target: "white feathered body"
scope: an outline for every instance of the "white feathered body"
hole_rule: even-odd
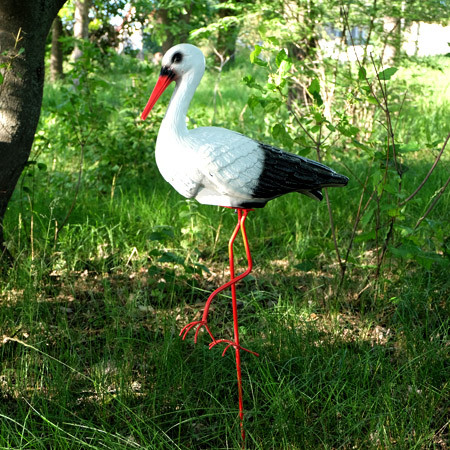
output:
[[[251,195],[256,187],[258,179],[263,169],[263,154],[257,142],[236,132],[218,127],[203,127],[189,130],[181,135],[177,135],[171,132],[170,127],[165,127],[163,122],[158,137],[156,147],[156,161],[160,172],[166,181],[170,183],[179,193],[187,198],[196,198],[200,203],[227,206],[233,206],[255,200]]]

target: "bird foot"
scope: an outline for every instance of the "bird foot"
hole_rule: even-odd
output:
[[[182,336],[182,338],[184,341],[189,331],[194,328],[197,327],[194,337],[194,343],[197,343],[197,340],[199,332],[202,327],[204,327],[210,336],[212,340],[212,344],[216,343],[217,342],[213,335],[212,334],[208,326],[206,321],[202,320],[198,320],[200,321],[195,321],[188,324],[182,328],[178,336]]]
[[[234,347],[236,349],[242,350],[252,354],[259,357],[259,354],[238,345],[233,341],[225,339],[220,339],[218,340],[212,340],[214,341],[209,344],[209,349],[211,349],[216,345],[220,343],[225,343],[227,344],[222,354],[222,356],[224,356],[226,352],[230,347]]]

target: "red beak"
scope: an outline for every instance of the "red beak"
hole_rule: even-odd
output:
[[[161,95],[168,86],[175,78],[172,76],[164,75],[160,75],[144,110],[141,115],[141,120],[145,120],[155,104]]]

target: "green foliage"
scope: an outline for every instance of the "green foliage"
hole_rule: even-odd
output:
[[[397,96],[395,88],[391,84],[399,68],[390,66],[379,72],[374,65],[369,76],[367,69],[359,65],[355,79],[345,76],[345,83],[340,83],[338,68],[313,75],[306,70],[305,61],[289,57],[285,50],[278,47],[279,40],[263,34],[265,45],[257,45],[250,55],[250,62],[266,72],[267,84],[257,82],[253,75],[244,77],[244,82],[257,93],[249,96],[248,105],[254,111],[261,107],[264,111],[266,124],[270,124],[269,116],[277,110],[277,117],[283,117],[283,108],[288,104],[289,114],[284,124],[278,123],[270,126],[269,131],[276,143],[306,156],[312,149],[320,159],[323,154],[329,155],[331,150],[335,160],[345,161],[350,156],[348,150],[353,148],[359,161],[357,170],[349,173],[360,185],[359,202],[354,205],[351,239],[342,245],[335,236],[335,248],[342,274],[341,283],[350,264],[357,260],[352,251],[359,253],[364,245],[375,252],[377,262],[374,268],[375,277],[379,278],[387,254],[391,257],[412,259],[427,269],[436,263],[448,268],[449,260],[442,257],[443,239],[432,239],[438,246],[426,251],[419,243],[429,242],[430,229],[418,228],[419,217],[412,215],[408,197],[412,190],[405,192],[405,186],[413,186],[417,173],[408,171],[408,167],[417,156],[411,153],[420,149],[413,143],[399,142],[393,128],[394,115],[396,121],[401,120],[405,99]],[[355,118],[359,109],[365,116],[369,110],[384,127],[385,133],[375,129],[368,133]],[[326,97],[331,85],[330,76],[335,76],[334,97]],[[292,93],[299,85],[303,94],[297,101]],[[355,92],[355,97],[345,97],[345,90]],[[444,135],[441,139],[430,144],[434,147],[443,141]],[[428,201],[425,193],[422,204],[424,208]],[[353,114],[341,113],[353,109]],[[333,211],[329,203],[330,218]],[[441,230],[437,229],[435,234],[440,234]],[[363,135],[365,143],[360,141]]]
[[[129,58],[126,62],[111,52],[106,59],[97,47],[84,42],[82,56],[68,73],[62,86],[57,85],[46,92],[46,99],[48,106],[45,111],[33,150],[38,154],[52,154],[55,165],[68,159],[74,163],[81,157],[84,173],[83,181],[102,192],[109,191],[112,183],[125,165],[131,168],[130,176],[137,176],[148,167],[148,161],[142,156],[148,147],[148,136],[139,120],[136,99],[148,95],[142,80],[153,73],[150,69],[140,70],[139,63]],[[114,80],[106,80],[102,74],[103,70],[115,70]],[[139,77],[131,72],[132,66],[140,73]],[[62,181],[58,171],[55,182]],[[156,130],[150,130],[150,136],[156,136]],[[64,152],[55,153],[56,148],[63,148]],[[58,127],[53,126],[56,120],[60,123]],[[124,70],[127,74],[126,80],[123,79]],[[112,85],[114,93],[110,90]]]
[[[390,68],[384,69],[384,70],[378,73],[378,78],[385,81],[390,80],[392,76],[396,73],[398,69],[394,67],[392,67]]]

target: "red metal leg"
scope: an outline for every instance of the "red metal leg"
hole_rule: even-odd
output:
[[[221,355],[224,356],[227,350],[232,347],[246,351],[255,355],[260,356],[256,353],[240,346],[239,342],[238,323],[237,309],[236,290],[236,283],[246,277],[251,271],[253,265],[245,228],[245,221],[248,214],[251,210],[243,209],[237,209],[238,217],[238,223],[229,242],[229,256],[230,276],[231,280],[220,288],[219,289],[231,286],[233,314],[234,330],[234,341],[223,339],[215,340],[208,345],[211,348],[220,343],[226,343],[228,344]],[[248,264],[247,270],[235,278],[234,267],[234,258],[233,245],[239,231],[241,231],[243,238]]]
[[[197,343],[198,334],[201,328],[205,327],[212,340],[212,344],[217,343],[209,328],[207,324],[207,319],[211,302],[218,294],[230,286],[233,282],[234,275],[230,281],[219,287],[211,293],[206,303],[201,320],[192,322],[188,324],[182,328],[179,334],[183,340],[186,338],[188,332],[195,327],[197,327],[194,337],[194,342]],[[239,231],[241,225],[239,219],[237,224],[230,239],[231,246],[234,241]]]
[[[236,283],[231,284],[234,331],[235,347],[236,365],[238,389],[239,412],[241,435],[244,443],[245,441],[245,431],[243,423],[244,416],[243,401],[242,378],[241,371],[240,350],[238,320],[236,290]],[[238,221],[241,225],[241,232],[243,236],[244,244],[248,261],[248,269],[244,273],[246,277],[249,274],[252,268],[252,261],[245,229],[245,220],[249,211],[247,210],[242,211],[238,209]],[[234,259],[232,242],[231,241],[229,247],[230,269],[230,275],[231,279],[234,279]],[[225,353],[230,344],[224,350],[223,355]],[[253,352],[251,352],[257,356],[259,355]]]
[[[235,347],[236,357],[236,364],[238,388],[239,408],[240,426],[243,443],[245,442],[245,432],[243,424],[244,413],[243,404],[243,397],[240,350],[246,351],[259,357],[259,354],[249,350],[240,346],[236,291],[236,283],[246,277],[251,272],[253,264],[249,247],[245,226],[245,221],[250,210],[246,209],[237,209],[238,218],[238,222],[229,241],[229,253],[230,281],[216,289],[209,297],[205,305],[205,308],[201,320],[192,322],[181,329],[180,335],[184,341],[188,332],[195,327],[197,327],[194,338],[194,342],[197,342],[198,332],[204,326],[213,341],[209,345],[210,349],[221,342],[227,344],[222,354],[223,357],[230,347]],[[215,296],[230,286],[231,286],[234,333],[234,341],[227,339],[222,339],[216,340],[212,334],[207,324],[207,318],[211,302]],[[240,230],[241,232],[248,263],[247,270],[235,278],[233,244]]]
[[[229,344],[225,348],[221,356],[224,356],[229,347],[239,348],[255,355],[259,356],[257,353],[239,346],[239,339],[233,341],[225,339],[216,340],[213,335],[207,323],[207,319],[211,302],[219,293],[231,286],[232,294],[233,314],[234,326],[237,327],[237,312],[236,291],[235,284],[249,274],[252,269],[252,260],[245,228],[245,220],[248,214],[252,210],[246,209],[237,209],[238,217],[238,222],[229,241],[230,269],[230,281],[219,287],[210,295],[206,303],[201,320],[192,322],[183,327],[179,334],[184,341],[188,332],[197,327],[194,337],[194,342],[196,343],[200,329],[203,327],[206,329],[212,340],[210,349],[219,343],[225,343]],[[233,245],[236,238],[240,230],[243,236],[245,250],[248,262],[248,267],[246,271],[237,277],[234,276],[234,268]],[[235,338],[236,336],[236,328],[235,330]]]

